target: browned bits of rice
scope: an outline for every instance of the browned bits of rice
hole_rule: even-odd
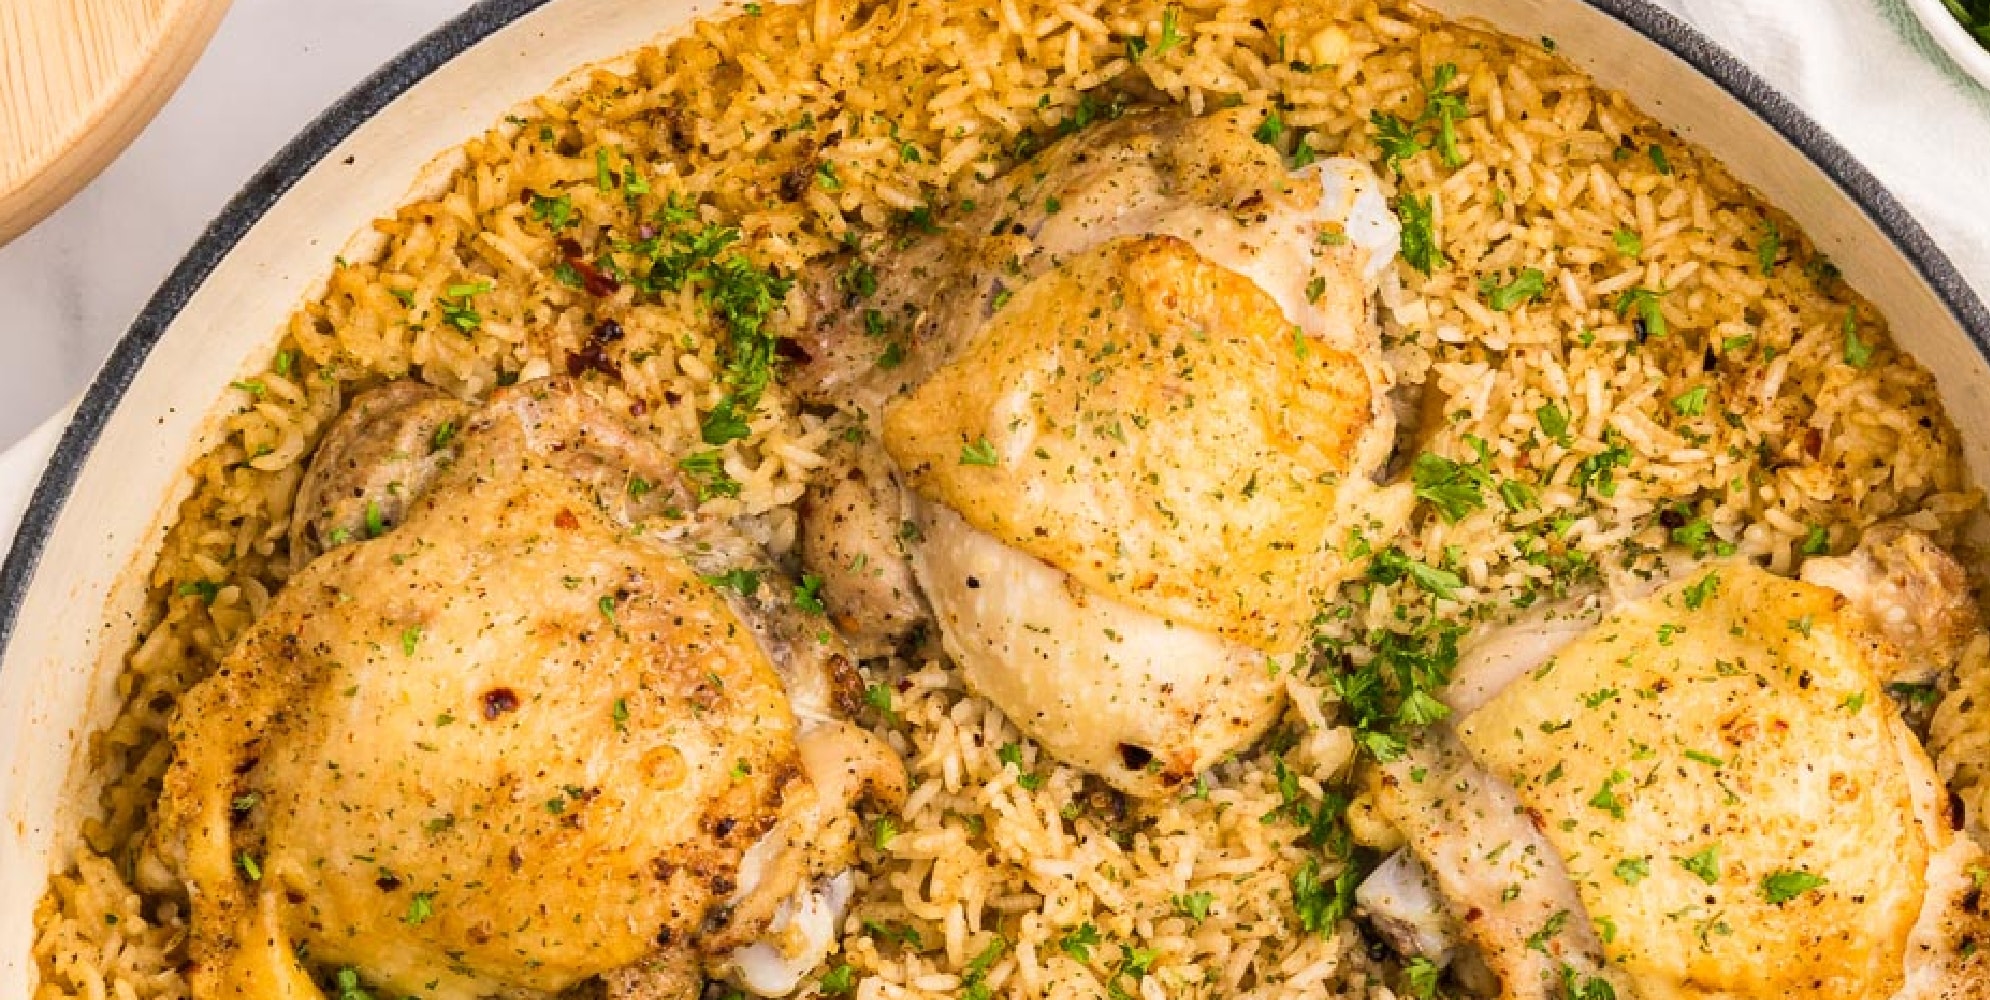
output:
[[[1892,349],[1883,324],[1793,226],[1710,161],[1537,46],[1446,23],[1407,5],[1342,0],[873,2],[811,0],[696,27],[683,41],[635,54],[622,72],[591,71],[568,97],[542,99],[465,145],[464,165],[442,186],[380,222],[375,256],[337,265],[323,294],[295,314],[268,372],[242,385],[226,443],[194,464],[195,485],[153,568],[149,618],[120,683],[124,712],[90,746],[106,789],[69,874],[57,877],[38,914],[39,999],[184,997],[181,890],[143,847],[176,697],[201,678],[284,580],[283,541],[306,455],[344,400],[385,378],[413,376],[469,397],[513,379],[587,369],[632,416],[665,438],[696,449],[699,414],[719,401],[722,329],[692,290],[648,296],[617,272],[666,206],[740,230],[743,254],[787,272],[840,249],[851,232],[940,223],[1017,157],[1121,103],[1279,107],[1281,146],[1369,160],[1397,192],[1426,204],[1445,263],[1425,274],[1399,261],[1381,310],[1391,358],[1404,385],[1435,390],[1407,449],[1483,463],[1494,480],[1523,485],[1452,522],[1426,510],[1402,545],[1409,557],[1450,567],[1464,584],[1438,614],[1509,605],[1606,572],[1648,569],[1668,544],[1745,553],[1789,573],[1808,552],[1848,550],[1874,522],[1899,518],[1953,547],[1978,503],[1929,375]],[[878,731],[906,755],[917,785],[902,816],[876,818],[859,898],[838,953],[861,997],[1360,996],[1381,991],[1383,977],[1346,926],[1308,933],[1293,908],[1294,881],[1332,882],[1342,864],[1304,840],[1281,804],[1320,799],[1347,770],[1353,745],[1324,679],[1290,678],[1296,705],[1273,746],[1219,767],[1196,795],[1136,807],[1098,792],[1041,754],[943,663],[872,665]],[[710,513],[743,516],[777,553],[793,542],[793,504],[837,422],[804,414],[776,387],[719,459],[739,491],[707,501]],[[1990,804],[1989,654],[1978,647],[1933,720],[1933,749],[1974,817]],[[1457,67],[1456,167],[1431,149],[1387,167],[1371,118],[1423,116],[1428,87],[1444,64]],[[1422,602],[1407,583],[1351,591],[1324,626],[1359,661],[1371,630],[1397,628],[1395,606]],[[1497,312],[1482,283],[1509,281],[1538,270],[1541,296]]]

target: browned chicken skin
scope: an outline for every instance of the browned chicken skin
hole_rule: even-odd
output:
[[[883,745],[836,717],[855,697],[849,657],[823,620],[794,608],[772,578],[749,594],[715,588],[710,576],[765,560],[724,526],[692,524],[670,458],[566,379],[504,389],[476,410],[403,383],[361,398],[330,433],[308,476],[305,540],[334,546],[299,570],[212,676],[190,692],[177,719],[156,847],[189,884],[196,998],[317,998],[298,951],[391,990],[441,998],[550,996],[598,975],[618,997],[694,996],[707,971],[764,993],[783,993],[822,955],[848,887],[853,801],[866,793],[893,802],[904,794],[903,767]]]
[[[1253,136],[1249,111],[1210,115],[1134,114],[1062,141],[989,185],[973,211],[947,230],[866,248],[861,261],[805,276],[790,316],[804,361],[789,380],[804,396],[863,417],[868,455],[837,464],[804,510],[804,565],[823,579],[833,615],[890,640],[931,609],[939,637],[968,683],[1053,754],[1134,795],[1164,795],[1263,732],[1283,706],[1284,684],[1265,664],[1296,654],[1318,603],[1353,569],[1339,554],[1352,529],[1379,543],[1403,523],[1410,496],[1372,483],[1392,444],[1393,416],[1368,294],[1395,251],[1396,227],[1365,167],[1341,160],[1297,170]]]
[[[905,518],[904,501],[894,468],[878,448],[840,439],[825,452],[826,463],[800,502],[800,544],[801,563],[822,580],[822,598],[839,630],[865,655],[882,654],[915,633],[932,615],[912,573],[905,549],[909,521]]]
[[[1651,594],[1619,604],[1588,626],[1538,618],[1492,629],[1464,649],[1447,703],[1456,712],[1399,760],[1370,769],[1367,796],[1407,846],[1356,893],[1364,909],[1397,949],[1492,972],[1500,997],[1566,997],[1565,976],[1607,978],[1617,995],[1666,1000],[1729,998],[1956,998],[1989,996],[1978,945],[1990,932],[1975,872],[1983,870],[1982,852],[1959,832],[1931,763],[1885,686],[1974,622],[1954,610],[1967,598],[1959,566],[1924,536],[1880,527],[1845,558],[1812,561],[1799,581],[1771,574],[1741,559],[1701,564]],[[1917,613],[1897,611],[1899,594],[1917,594]],[[1536,631],[1538,642],[1515,642],[1500,631]]]

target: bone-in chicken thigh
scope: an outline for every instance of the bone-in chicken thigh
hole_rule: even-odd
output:
[[[1360,891],[1363,903],[1397,947],[1438,960],[1464,958],[1497,976],[1504,996],[1558,996],[1563,983],[1597,978],[1649,998],[1982,996],[1985,970],[1969,943],[1988,929],[1967,873],[1981,853],[1956,831],[1933,767],[1884,687],[1912,669],[1881,604],[1734,561],[1701,566],[1652,594],[1617,607],[1587,630],[1523,625],[1558,638],[1527,659],[1510,640],[1465,652],[1460,678],[1491,669],[1503,683],[1467,684],[1455,728],[1438,728],[1407,758],[1375,769],[1368,783],[1379,810],[1405,836],[1407,851]],[[1956,609],[1955,563],[1924,539],[1879,529],[1861,550],[1841,560],[1815,560],[1805,577],[1847,579],[1861,565],[1897,568],[1893,582]]]
[[[904,493],[864,534],[900,537],[948,651],[969,682],[1055,755],[1137,795],[1163,794],[1263,732],[1283,705],[1275,663],[1297,653],[1319,604],[1351,569],[1340,555],[1352,531],[1378,539],[1396,531],[1408,507],[1408,493],[1372,483],[1391,447],[1394,425],[1367,296],[1395,250],[1396,226],[1364,168],[1343,160],[1291,171],[1276,150],[1254,140],[1246,112],[1199,117],[1137,115],[1063,141],[997,183],[954,230],[881,253],[815,285],[799,381],[818,397],[878,415],[877,438]],[[841,565],[815,564],[834,594]]]
[[[347,967],[387,992],[436,998],[547,997],[599,976],[611,997],[694,997],[708,973],[766,994],[786,993],[822,956],[848,894],[853,798],[904,792],[898,760],[860,730],[833,718],[849,669],[840,645],[815,618],[805,645],[780,610],[716,590],[698,560],[752,558],[721,526],[696,526],[663,512],[689,509],[666,455],[569,382],[552,379],[503,390],[477,410],[406,383],[359,400],[329,433],[300,496],[298,531],[319,553],[294,575],[210,679],[192,689],[178,716],[156,847],[185,879],[191,898],[196,998],[317,998],[311,970]]]

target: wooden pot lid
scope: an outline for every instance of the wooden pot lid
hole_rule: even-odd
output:
[[[229,0],[0,0],[0,245],[8,241],[54,210],[105,167],[153,116],[184,77],[212,35]]]

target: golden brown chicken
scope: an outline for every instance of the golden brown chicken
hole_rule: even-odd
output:
[[[1264,732],[1284,703],[1277,665],[1300,651],[1319,604],[1352,569],[1340,554],[1353,531],[1378,539],[1397,531],[1408,509],[1408,492],[1373,484],[1391,449],[1394,424],[1367,295],[1395,250],[1396,226],[1365,168],[1341,160],[1293,172],[1276,150],[1253,139],[1248,111],[1206,117],[1136,115],[1063,141],[995,183],[955,230],[874,253],[866,262],[815,284],[799,383],[819,398],[882,417],[875,429],[907,498],[844,530],[905,539],[911,569],[966,680],[1054,754],[1136,795],[1163,794]],[[835,588],[841,565],[812,565]]]
[[[1485,966],[1508,997],[1561,996],[1565,984],[1605,981],[1618,993],[1654,998],[1771,997],[1957,997],[1990,995],[1973,942],[1990,929],[1977,908],[1980,851],[1957,832],[1931,763],[1884,687],[1907,670],[1906,654],[1870,610],[1837,591],[1733,561],[1703,566],[1647,597],[1625,603],[1585,630],[1530,626],[1551,639],[1522,656],[1513,642],[1484,644],[1461,659],[1457,727],[1437,729],[1409,756],[1373,770],[1368,786],[1379,811],[1405,838],[1408,849],[1359,893],[1399,949]],[[1924,539],[1881,530],[1847,563],[1904,566],[1895,556],[1904,544],[1920,556],[1921,575],[1894,580],[1953,608],[1954,562]],[[1806,577],[1840,574],[1834,560]],[[1485,670],[1502,681],[1471,684]]]
[[[722,526],[689,524],[669,458],[564,379],[502,390],[475,411],[406,383],[359,400],[327,436],[300,498],[299,531],[328,548],[293,576],[212,677],[193,688],[177,716],[156,847],[185,879],[193,904],[192,979],[196,998],[319,998],[313,970],[341,970],[394,993],[437,998],[547,997],[599,976],[611,997],[694,997],[709,973],[770,996],[788,993],[823,954],[848,894],[854,798],[903,795],[903,769],[886,748],[835,716],[835,696],[848,687],[848,658],[818,617],[801,626],[773,580],[751,587],[753,555]],[[730,591],[709,582],[729,570]]]

